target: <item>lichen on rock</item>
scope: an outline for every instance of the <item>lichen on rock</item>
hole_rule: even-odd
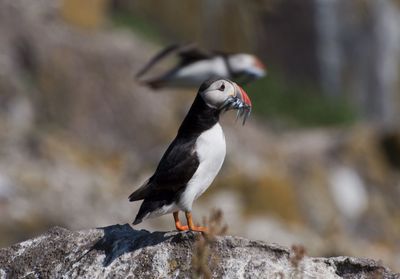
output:
[[[144,230],[135,230],[130,225],[126,224],[74,232],[60,227],[52,228],[46,233],[36,238],[0,250],[0,278],[139,278],[192,278],[192,256],[196,238],[202,236],[192,232],[151,232]],[[393,273],[387,268],[372,260],[346,257],[318,258],[308,257],[297,249],[289,249],[278,245],[231,236],[221,236],[215,238],[210,247],[210,256],[218,260],[218,264],[212,266],[210,271],[213,278],[368,278],[400,278],[400,274]]]

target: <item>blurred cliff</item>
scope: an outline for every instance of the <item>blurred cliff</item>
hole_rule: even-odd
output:
[[[127,196],[150,175],[175,133],[195,94],[189,91],[164,91],[156,94],[136,83],[133,75],[163,44],[176,40],[191,40],[214,49],[255,51],[268,65],[269,77],[246,88],[255,105],[253,118],[242,128],[232,114],[222,117],[229,150],[222,172],[212,187],[195,205],[196,220],[200,220],[213,206],[222,208],[231,233],[287,245],[302,243],[311,255],[351,255],[379,259],[396,270],[400,270],[400,132],[397,125],[400,111],[399,88],[400,8],[397,1],[354,0],[260,1],[112,1],[44,0],[38,1],[0,0],[0,245],[4,246],[39,233],[54,225],[76,229],[105,226],[132,220],[139,204],[128,204]],[[172,229],[171,215],[143,223],[142,227],[154,230]]]
[[[114,8],[122,16],[128,12],[137,18],[146,19],[162,27],[163,31],[174,38],[200,41],[205,47],[235,51],[241,50],[254,51],[268,63],[272,77],[281,74],[286,81],[296,88],[301,83],[313,83],[327,95],[334,99],[343,98],[351,100],[363,118],[395,126],[400,115],[399,77],[400,43],[400,12],[398,0],[356,0],[352,1],[340,0],[329,1],[319,0],[292,1],[288,0],[264,0],[259,1],[227,0],[214,1],[200,0],[192,1],[176,0],[160,3],[156,0],[142,1],[114,0]]]

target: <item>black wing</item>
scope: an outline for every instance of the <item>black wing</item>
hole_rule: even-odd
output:
[[[141,77],[159,61],[163,59],[172,53],[177,51],[180,47],[180,45],[178,44],[174,44],[165,48],[154,56],[136,75],[137,78]]]
[[[157,63],[167,57],[175,54],[180,60],[179,64],[177,68],[190,64],[197,61],[211,58],[214,54],[211,52],[207,52],[198,48],[195,43],[189,44],[173,44],[168,46],[155,55],[136,75],[137,78],[139,78],[147,72]]]
[[[132,194],[130,195],[129,200],[134,201],[143,199],[160,200],[171,199],[185,187],[187,183],[192,177],[199,165],[199,161],[195,149],[195,139],[189,140],[175,139],[168,148],[161,160],[153,176],[142,186]]]
[[[181,59],[180,63],[180,67],[193,63],[197,61],[213,58],[214,54],[215,53],[206,51],[197,47],[197,45],[193,43],[194,44],[190,44],[186,45],[180,47],[178,51],[178,55]]]

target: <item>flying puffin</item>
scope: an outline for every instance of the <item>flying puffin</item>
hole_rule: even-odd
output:
[[[218,120],[222,112],[233,109],[237,110],[237,117],[243,117],[243,125],[251,111],[252,105],[250,99],[244,90],[234,82],[223,78],[214,78],[206,81],[201,85],[190,109],[183,121],[176,136],[162,157],[154,174],[141,186],[129,196],[129,201],[143,200],[133,224],[138,224],[145,219],[173,213],[176,229],[180,230],[207,231],[207,228],[195,226],[192,219],[192,204],[210,185],[218,173],[223,163],[226,152],[226,146],[224,134]],[[187,226],[181,225],[178,215],[179,211],[184,211],[187,219]]]
[[[194,44],[183,45],[175,44],[167,47],[154,56],[137,74],[136,77],[140,83],[145,84],[153,89],[157,89],[165,87],[198,87],[203,81],[215,76],[226,78],[241,83],[246,83],[266,76],[266,69],[262,62],[254,55],[243,53],[231,54],[215,51],[207,51],[200,49]],[[173,68],[166,71],[158,76],[145,78],[144,76],[158,63],[166,58],[174,55],[178,57],[179,61]]]

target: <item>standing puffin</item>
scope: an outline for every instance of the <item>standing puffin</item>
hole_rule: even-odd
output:
[[[243,125],[250,113],[252,105],[250,99],[244,90],[234,82],[221,78],[215,78],[205,81],[200,87],[198,93],[188,113],[182,123],[175,138],[170,145],[161,159],[155,172],[145,183],[129,196],[129,201],[144,200],[133,223],[138,224],[145,219],[173,213],[177,230],[207,231],[207,228],[195,226],[192,219],[192,204],[210,185],[218,173],[223,163],[226,152],[226,146],[224,134],[219,123],[219,117],[222,112],[232,109],[236,109],[239,117],[243,116]],[[187,219],[187,226],[181,225],[178,215],[179,211],[184,211]]]
[[[178,44],[167,47],[152,58],[137,74],[138,81],[154,89],[166,87],[198,87],[205,80],[215,76],[221,77],[233,80],[240,83],[246,83],[266,76],[266,69],[262,62],[254,55],[243,53],[231,54],[215,51],[207,51],[197,48],[195,44],[181,45],[176,45]],[[158,63],[166,58],[176,55],[180,61],[175,66],[158,76],[145,78],[145,74]]]

